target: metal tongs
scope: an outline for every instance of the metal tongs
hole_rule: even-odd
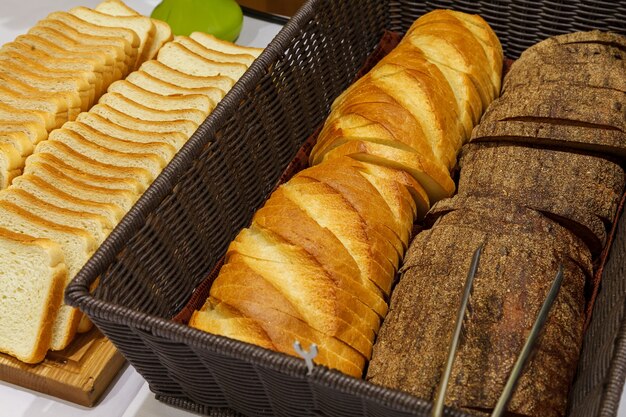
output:
[[[515,363],[497,403],[492,412],[491,417],[500,417],[506,411],[507,405],[513,393],[521,373],[527,360],[533,351],[536,341],[542,329],[552,305],[560,289],[563,277],[563,266],[560,265],[555,278],[544,302],[521,351]],[[463,327],[464,319],[472,291],[474,277],[476,273],[482,249],[482,244],[474,253],[464,288],[463,296],[459,307],[452,339],[449,348],[448,358],[441,378],[439,387],[431,413],[431,417],[442,417],[447,388]]]

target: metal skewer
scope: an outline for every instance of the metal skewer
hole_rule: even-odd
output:
[[[532,352],[535,343],[544,325],[553,303],[560,289],[563,277],[563,267],[561,264],[554,281],[529,334],[508,379],[504,389],[490,417],[500,417],[506,410],[507,405],[510,399],[527,360]]]
[[[453,336],[450,344],[448,356],[445,368],[441,378],[439,388],[435,398],[435,403],[431,412],[432,417],[442,417],[445,398],[448,384],[462,331],[464,317],[466,312],[470,296],[482,249],[482,245],[475,250],[465,284],[463,295],[457,316]]]

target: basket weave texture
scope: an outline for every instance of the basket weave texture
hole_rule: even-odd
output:
[[[69,286],[66,292],[66,301],[81,308],[112,341],[149,384],[160,401],[209,416],[347,416],[378,417],[429,416],[430,405],[425,401],[317,366],[310,376],[302,360],[196,330],[171,320],[189,300],[194,289],[206,277],[241,228],[247,225],[303,142],[327,116],[331,103],[347,86],[386,30],[404,33],[416,18],[434,8],[448,8],[481,15],[497,32],[507,57],[517,58],[524,49],[548,36],[580,30],[602,29],[626,34],[626,1],[489,1],[309,0],[289,22],[152,185]],[[626,326],[624,322],[626,294],[626,219],[622,216],[605,270],[602,285],[585,340],[575,383],[571,393],[569,416],[615,416],[626,373]],[[100,276],[99,289],[90,294],[89,287]],[[458,411],[447,410],[445,416],[468,416]]]

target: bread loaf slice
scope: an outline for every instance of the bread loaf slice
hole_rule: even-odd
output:
[[[111,26],[95,24],[88,21],[73,14],[65,12],[54,12],[47,16],[47,18],[37,23],[37,25],[46,26],[49,24],[57,24],[51,22],[60,22],[69,27],[73,28],[80,33],[95,36],[102,38],[115,38],[123,40],[126,54],[128,59],[127,63],[129,72],[135,69],[140,58],[140,47],[142,44],[142,40],[134,30],[124,26],[111,27]]]
[[[37,137],[42,137],[42,132],[47,131],[47,121],[46,114],[40,111],[34,110],[23,110],[0,102],[0,120],[8,122],[31,123],[42,127],[36,128],[34,132],[37,132]],[[27,144],[25,147],[21,146],[18,146],[23,155],[29,153]],[[47,137],[47,132],[44,136]]]
[[[246,47],[222,40],[210,34],[203,32],[194,32],[190,34],[190,38],[204,46],[205,48],[224,53],[237,55],[238,54],[249,54],[256,58],[263,52],[263,48]]]
[[[185,36],[176,36],[173,41],[179,44],[196,54],[213,61],[227,63],[238,63],[243,64],[249,67],[255,59],[254,56],[247,54],[229,54],[207,48],[205,46],[189,37]]]
[[[44,141],[38,145],[32,158],[39,153],[51,155],[63,161],[74,169],[89,174],[107,177],[114,179],[120,179],[122,183],[127,183],[129,188],[138,187],[145,190],[151,183],[152,174],[147,170],[143,168],[127,167],[122,167],[98,161],[83,155],[62,142],[54,141]]]
[[[15,148],[22,158],[25,158],[32,154],[34,147],[27,134],[23,132],[0,131],[0,143],[5,143],[10,145]]]
[[[21,174],[21,169],[23,165],[23,158],[15,148],[11,144],[0,142],[0,189],[3,189],[9,186],[13,178]]]
[[[43,125],[34,122],[14,120],[16,121],[0,121],[0,130],[3,134],[16,133],[22,133],[26,135],[33,146],[44,140],[49,136]]]
[[[102,104],[137,119],[148,121],[166,121],[187,120],[193,122],[197,127],[206,119],[208,113],[193,108],[166,110],[160,110],[154,109],[139,103],[118,93],[113,92],[105,94],[99,101],[99,104]]]
[[[154,121],[147,121],[130,116],[104,104],[97,104],[90,109],[90,113],[99,115],[122,127],[136,130],[157,133],[165,133],[182,132],[188,139],[197,129],[198,125],[192,121],[186,120],[178,120],[164,121],[160,120]]]
[[[84,7],[77,7],[70,10],[69,13],[95,25],[117,28],[130,28],[136,33],[139,39],[138,58],[135,65],[135,69],[139,67],[143,62],[151,58],[150,54],[156,31],[156,28],[151,19],[143,16],[113,16]]]
[[[147,90],[159,94],[167,96],[172,95],[203,94],[210,98],[215,103],[219,102],[224,96],[226,92],[214,87],[192,88],[181,87],[171,83],[161,80],[141,71],[136,71],[129,75],[125,80]]]
[[[48,239],[38,239],[25,234],[13,232],[4,228],[0,228],[0,244],[3,254],[0,264],[0,291],[3,295],[3,300],[0,304],[0,350],[26,363],[37,363],[43,360],[50,345],[52,325],[62,301],[63,288],[67,279],[67,268],[64,262],[63,253],[58,244]]]
[[[17,91],[13,89],[5,82],[0,82],[0,102],[20,110],[27,111],[36,111],[45,117],[46,130],[48,131],[61,126],[64,122],[68,120],[68,112],[67,103],[64,98],[60,97],[56,94],[41,94],[37,95],[36,92],[28,91]]]
[[[182,110],[190,108],[204,112],[208,115],[215,106],[215,102],[203,95],[198,94],[190,95],[164,96],[147,90],[137,86],[124,80],[113,83],[108,90],[109,93],[118,93],[127,98],[146,106],[156,110]]]
[[[46,164],[29,161],[28,174],[39,178],[44,181],[53,185],[57,189],[71,195],[76,195],[85,200],[100,203],[104,203],[113,205],[119,208],[118,212],[128,212],[138,197],[138,196],[128,191],[106,188],[85,184],[61,172]]]
[[[153,132],[134,129],[121,126],[97,114],[91,112],[87,112],[80,115],[77,121],[111,137],[122,138],[128,141],[140,143],[166,143],[178,149],[185,143],[188,138],[184,133],[176,131],[162,132],[157,133]]]
[[[84,139],[103,147],[122,152],[128,152],[149,153],[157,155],[167,162],[172,159],[176,152],[176,147],[164,142],[139,142],[116,138],[108,135],[103,134],[97,130],[80,122],[69,122],[65,124],[63,129],[72,131],[78,134]]]
[[[123,37],[102,36],[81,32],[59,20],[46,19],[39,22],[34,26],[28,32],[57,43],[67,49],[79,51],[86,47],[104,54],[104,56],[112,56],[115,64],[114,79],[120,79],[126,76],[131,70],[131,66],[136,60],[136,48],[134,54],[131,47]]]
[[[0,201],[7,201],[12,203],[35,215],[60,225],[83,230],[88,232],[99,246],[111,231],[112,226],[106,218],[100,215],[62,208],[46,202],[21,189],[15,188],[11,188],[0,194]]]
[[[184,88],[199,88],[214,87],[226,92],[230,90],[234,84],[234,80],[226,76],[204,76],[190,75],[169,67],[156,60],[145,61],[139,69],[153,77]]]
[[[50,133],[49,141],[57,141],[65,144],[80,153],[90,158],[112,165],[123,167],[128,167],[143,168],[150,172],[152,181],[158,176],[167,163],[167,162],[157,154],[132,152],[133,151],[123,152],[117,151],[97,145],[94,143],[86,140],[79,135],[71,131],[59,129]]]
[[[2,201],[0,205],[0,227],[19,233],[27,234],[36,238],[44,238],[52,240],[59,245],[63,253],[68,271],[66,280],[63,284],[63,289],[78,272],[93,253],[96,247],[95,242],[88,233],[82,230],[61,226],[34,215],[7,201]],[[62,303],[53,325],[51,342],[49,348],[53,350],[62,350],[67,346],[74,336],[82,314],[78,310]]]
[[[101,171],[97,170],[88,170],[88,163],[83,163],[81,169],[69,164],[65,161],[60,159],[52,154],[45,152],[40,152],[29,156],[28,161],[29,165],[36,162],[44,163],[54,167],[55,169],[72,178],[85,184],[116,190],[125,190],[137,195],[141,195],[145,190],[145,186],[135,179],[127,177],[118,177],[119,173],[103,167]],[[89,171],[99,172],[97,174]]]
[[[246,65],[238,63],[229,63],[217,62],[206,58],[191,51],[180,44],[174,42],[170,42],[162,47],[157,56],[157,60],[170,67],[180,71],[191,75],[206,76],[218,76],[220,75],[227,76],[235,80],[239,79],[247,69]]]
[[[153,59],[156,55],[158,51],[165,43],[169,42],[174,38],[170,27],[167,23],[157,19],[151,19],[153,24],[155,25],[155,31],[154,40],[148,53],[148,59]],[[104,0],[94,9],[99,12],[114,16],[141,16],[138,12],[128,6],[120,0]]]
[[[21,189],[38,198],[52,205],[71,210],[94,214],[104,217],[112,225],[116,225],[121,219],[125,213],[120,207],[114,204],[97,202],[78,197],[74,194],[69,194],[58,187],[56,183],[52,180],[31,174],[24,174],[14,179],[11,187]]]

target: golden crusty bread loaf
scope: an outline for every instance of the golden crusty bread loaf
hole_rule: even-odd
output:
[[[328,118],[309,159],[312,164],[346,155],[358,159],[406,170],[425,187],[432,203],[451,195],[455,190],[449,172],[456,164],[456,155],[463,143],[467,140],[485,108],[499,93],[503,58],[500,43],[487,24],[479,17],[451,11],[434,11],[423,16],[414,23],[398,46],[384,58],[366,75],[351,86],[334,101]]]

